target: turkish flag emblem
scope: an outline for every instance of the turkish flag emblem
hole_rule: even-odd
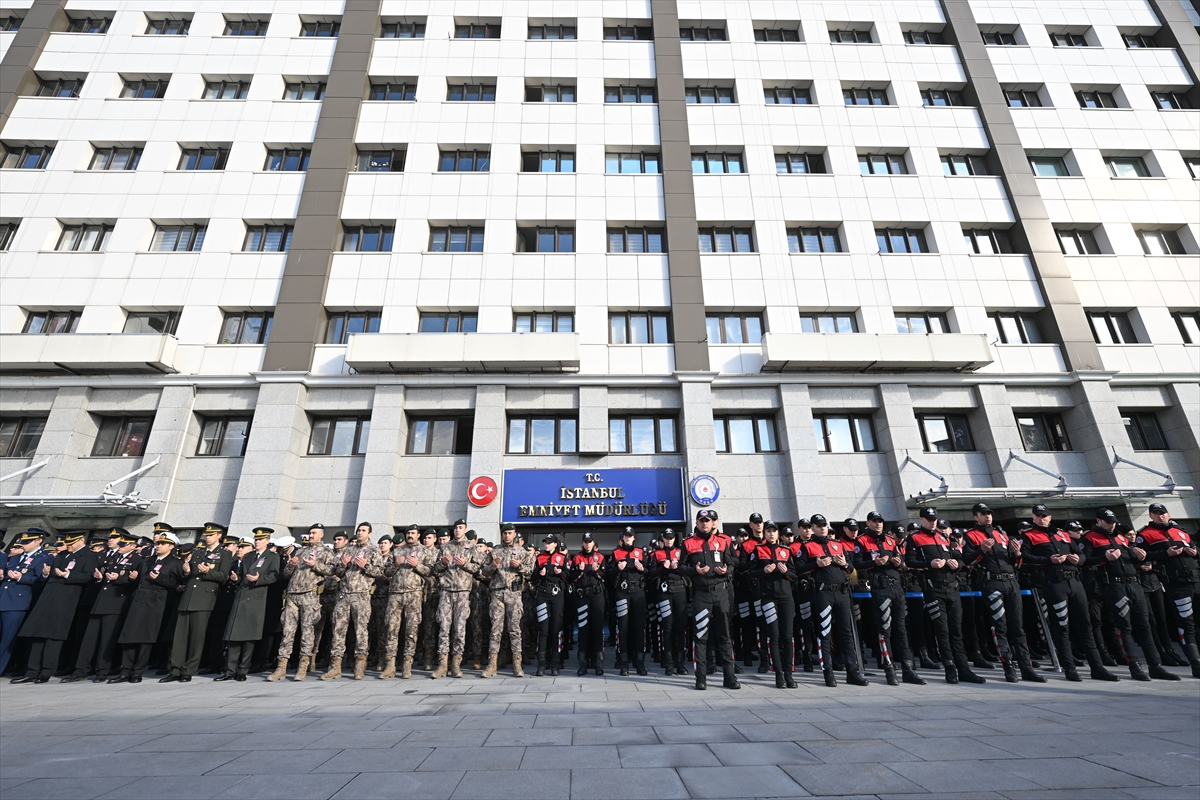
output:
[[[468,488],[468,499],[475,507],[486,507],[496,499],[498,492],[498,487],[494,480],[486,476],[480,476],[471,481]]]

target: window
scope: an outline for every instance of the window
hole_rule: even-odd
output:
[[[671,342],[671,334],[670,315],[664,312],[610,312],[610,344],[666,344]]]
[[[861,174],[866,175],[870,174],[883,175],[899,175],[908,173],[906,160],[903,153],[865,153],[857,155]]]
[[[1190,109],[1191,106],[1185,94],[1181,92],[1165,91],[1152,91],[1151,95],[1160,110],[1169,110]]]
[[[139,164],[141,155],[143,151],[141,147],[97,147],[89,164],[89,170],[105,170],[114,171],[135,170]]]
[[[607,231],[609,253],[667,253],[664,228],[616,228],[610,227]]]
[[[1177,311],[1172,313],[1183,340],[1187,344],[1200,344],[1200,311]]]
[[[577,29],[575,25],[541,25],[529,24],[527,38],[530,40],[575,40],[577,37]]]
[[[787,229],[788,249],[789,253],[829,253],[842,252],[838,228],[808,227],[797,227]]]
[[[728,153],[692,153],[692,170],[694,174],[739,174],[744,172],[742,155],[740,152]]]
[[[1147,230],[1138,230],[1137,234],[1146,255],[1184,255],[1186,251],[1176,231],[1164,229],[1151,229]]]
[[[394,226],[388,225],[343,225],[342,252],[391,252],[394,238]]]
[[[1138,344],[1138,338],[1126,312],[1101,310],[1103,311],[1088,311],[1087,316],[1096,344]]]
[[[753,236],[752,228],[746,227],[714,228],[700,227],[698,234],[698,244],[700,253],[749,253],[756,252]]]
[[[656,152],[646,152],[620,153],[608,152],[605,156],[605,172],[611,174],[657,174],[661,173],[660,154]]]
[[[146,442],[151,428],[152,417],[103,417],[100,423],[99,430],[91,452],[91,457],[139,457],[143,455]]]
[[[1005,96],[1009,107],[1017,108],[1042,107],[1042,102],[1037,90],[1010,89],[1004,91]]]
[[[875,229],[876,238],[880,253],[930,253],[923,230],[906,228],[893,229]]]
[[[754,37],[756,42],[801,42],[799,27],[779,28],[765,27],[757,28],[754,29]]]
[[[19,31],[20,27],[23,22],[23,18],[12,16],[0,17],[0,32],[14,32]]]
[[[857,332],[856,317],[851,313],[810,313],[800,312],[800,324],[801,332],[808,333],[816,332],[833,334],[852,333]]]
[[[36,97],[77,98],[84,81],[83,77],[70,79],[45,79],[39,80],[39,84]]]
[[[1051,33],[1050,36],[1052,42],[1055,47],[1088,47],[1089,45],[1084,34],[1068,33]]]
[[[825,161],[822,153],[776,153],[775,158],[776,169],[778,174],[823,174],[827,172]]]
[[[55,249],[59,251],[86,252],[102,252],[106,248],[107,242],[113,230],[113,225],[97,224],[84,224],[80,225],[64,225]]]
[[[431,226],[429,252],[483,252],[484,228],[481,224],[474,226]]]
[[[687,26],[687,27],[680,25],[680,37],[681,41],[692,42],[706,42],[710,41],[719,42],[723,42],[728,40],[725,27],[709,27]]]
[[[370,427],[370,417],[313,418],[312,429],[308,451],[308,455],[345,456],[366,454]]]
[[[537,86],[527,85],[525,89],[525,102],[570,103],[576,102],[576,85],[541,85]]]
[[[128,312],[123,330],[127,334],[162,334],[175,335],[180,315],[180,311],[166,311],[162,312]]]
[[[1132,448],[1138,451],[1167,450],[1168,448],[1155,412],[1145,412],[1121,410],[1121,414]]]
[[[843,90],[844,104],[848,106],[857,105],[890,105],[887,88],[848,88]]]
[[[406,158],[406,149],[401,148],[388,150],[359,151],[356,164],[356,170],[362,172],[403,172]]]
[[[283,95],[283,100],[293,100],[318,101],[322,99],[326,88],[326,84],[322,82],[290,82],[285,85],[285,91]]]
[[[510,417],[508,421],[508,430],[507,453],[514,454],[548,455],[577,452],[577,418],[571,417],[546,416],[548,417]]]
[[[514,314],[514,331],[520,333],[543,333],[556,332],[569,333],[574,332],[574,322],[573,313],[565,312],[531,312]]]
[[[327,321],[324,342],[328,344],[347,344],[349,335],[359,333],[378,333],[380,328],[381,313],[377,311],[349,311],[345,312],[327,312]]]
[[[120,96],[124,98],[147,99],[160,99],[164,96],[169,80],[145,79],[141,80],[125,80]]]
[[[1152,34],[1122,34],[1122,38],[1125,44],[1128,49],[1156,48],[1158,45]]]
[[[906,44],[915,45],[940,45],[945,43],[942,32],[938,31],[913,31],[904,31],[904,39]]]
[[[182,148],[181,157],[176,169],[183,170],[224,170],[229,151],[229,147],[199,147],[195,148]]]
[[[706,316],[708,344],[761,344],[763,329],[762,315],[754,314],[710,314]]]
[[[644,41],[653,40],[654,36],[652,26],[645,26],[620,25],[616,26],[605,26],[603,29],[603,39],[608,40],[633,41],[635,40]]]
[[[666,453],[674,453],[678,451],[676,430],[676,421],[675,417],[625,416],[610,416],[609,421],[610,442],[609,451],[613,453],[645,454]]]
[[[536,151],[522,153],[522,172],[557,173],[575,173],[575,151]]]
[[[495,84],[448,84],[447,100],[454,102],[495,102]]]
[[[264,171],[307,171],[312,150],[295,148],[285,148],[283,149],[268,149],[266,161],[264,167]]]
[[[340,23],[335,21],[328,21],[324,22],[303,22],[301,26],[300,37],[306,37],[335,38],[339,35],[340,29]]]
[[[967,229],[963,228],[964,240],[971,252],[978,254],[1006,254],[1014,252],[1008,230],[994,229]]]
[[[919,414],[918,418],[925,452],[970,452],[975,450],[966,417],[961,415],[939,414]]]
[[[151,252],[189,252],[201,250],[206,233],[206,224],[194,224],[190,225],[157,225],[150,248]]]
[[[1200,179],[1200,157],[1194,156],[1184,156],[1183,159],[1193,179]]]
[[[444,150],[440,152],[439,165],[439,172],[470,172],[474,171],[487,172],[490,168],[490,150],[470,150],[450,151]]]
[[[1043,177],[1067,177],[1071,174],[1064,159],[1059,156],[1032,156],[1029,160],[1033,172],[1036,176]]]
[[[778,448],[773,415],[714,416],[714,428],[715,448],[717,453],[744,454],[771,452],[777,452]]]
[[[498,23],[472,23],[468,24],[455,24],[454,38],[463,39],[499,39],[501,34],[501,25]]]
[[[1034,314],[1011,312],[992,312],[987,315],[994,321],[1000,343],[1009,344],[1040,344],[1045,343],[1039,324]]]
[[[605,103],[656,103],[656,88],[652,85],[636,86],[605,85]]]
[[[1086,90],[1075,91],[1075,95],[1079,103],[1081,108],[1117,108],[1118,105],[1112,93]]]
[[[941,155],[940,159],[945,176],[990,175],[985,159],[981,156],[965,155]]]
[[[438,313],[423,312],[420,316],[419,323],[419,333],[471,333],[477,331],[477,314],[473,312],[460,312]]]
[[[939,312],[895,312],[896,332],[904,334],[940,334],[950,332],[945,315]]]
[[[29,312],[22,332],[30,334],[49,334],[72,333],[76,332],[82,311],[47,311],[43,312]]]
[[[989,46],[1014,46],[1017,44],[1013,32],[990,32],[988,33],[982,33],[982,38],[985,44]]]
[[[226,312],[222,326],[220,344],[246,344],[253,345],[266,344],[268,340],[273,318],[273,314],[269,312],[264,312],[244,311],[246,312]]]
[[[1149,177],[1150,173],[1142,157],[1117,157],[1107,156],[1104,160],[1112,178],[1142,178]]]
[[[415,92],[417,85],[416,78],[409,81],[371,83],[367,100],[396,102],[405,101],[415,101]]]
[[[814,431],[818,452],[834,453],[873,452],[876,447],[870,415],[816,415],[813,419]]]
[[[19,227],[20,221],[13,221],[0,223],[0,251],[4,251],[8,250]]]
[[[250,81],[224,80],[207,82],[202,96],[203,99],[211,100],[246,99]]]
[[[857,44],[872,43],[872,39],[870,30],[836,30],[830,29],[829,36],[831,43],[852,43]]]
[[[811,86],[777,86],[775,87],[764,87],[764,99],[766,104],[813,104]]]
[[[419,22],[413,21],[395,21],[382,23],[380,38],[425,38],[426,23],[423,21]]]
[[[244,455],[251,423],[251,417],[202,418],[200,435],[196,453],[197,456],[232,457],[240,457]]]
[[[431,419],[411,419],[409,425],[409,433],[406,453],[412,455],[470,455],[472,451],[473,433],[473,418],[469,416]]]
[[[112,22],[111,18],[102,18],[68,18],[68,22],[66,32],[78,33],[105,34]]]
[[[945,89],[923,89],[921,92],[922,101],[924,106],[929,107],[962,106],[966,104],[960,91]]]
[[[242,249],[243,252],[265,252],[272,253],[285,252],[289,251],[294,229],[293,225],[278,225],[265,224],[248,226]]]
[[[7,169],[46,169],[51,155],[54,149],[52,145],[34,146],[12,146],[4,145],[4,159],[0,168]]]
[[[229,36],[266,36],[268,26],[269,22],[269,18],[265,19],[252,19],[234,20],[226,19],[226,26],[224,31],[224,35]]]
[[[183,36],[188,35],[191,19],[150,19],[145,33],[147,35],[176,35]]]
[[[1093,231],[1084,229],[1054,229],[1064,255],[1091,255],[1102,253]]]
[[[23,458],[30,457],[35,454],[47,421],[43,418],[0,418],[0,458]]]
[[[1060,415],[1052,413],[1022,413],[1018,412],[1015,417],[1026,451],[1069,451],[1071,447]]]
[[[575,230],[574,226],[551,226],[545,227],[518,228],[517,252],[550,252],[571,253],[575,252],[574,248]]]

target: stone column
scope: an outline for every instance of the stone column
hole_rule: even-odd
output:
[[[715,440],[713,432],[712,387],[713,373],[677,373],[681,385],[682,407],[681,418],[682,444],[685,464],[684,478],[685,507],[688,511],[689,520],[684,520],[684,533],[690,530],[691,519],[699,508],[691,500],[687,484],[695,477],[704,473],[720,480],[716,463]]]
[[[1116,473],[1113,456],[1113,446],[1124,456],[1133,457],[1133,452],[1108,379],[1084,379],[1076,382],[1071,388],[1076,407],[1063,415],[1072,449],[1084,454],[1093,483],[1099,486],[1117,486],[1120,482]],[[1138,485],[1145,485],[1145,481],[1138,480]]]
[[[915,415],[910,391],[906,384],[883,383],[878,388],[881,403],[879,412],[876,416],[877,448],[887,454],[893,485],[892,495],[899,501],[894,515],[899,518],[905,516],[902,505],[905,498],[939,486],[937,480],[920,468],[906,463],[909,455],[919,460],[923,452],[923,443]],[[886,517],[890,516],[887,511],[880,511]]]
[[[972,423],[971,430],[977,450],[985,455],[993,487],[1004,487],[1009,486],[1005,471],[1009,451],[1023,452],[1023,443],[1007,393],[1007,387],[999,383],[987,383],[976,386],[980,406],[971,416]]]
[[[395,499],[402,490],[399,479],[401,472],[401,458],[406,449],[407,427],[404,412],[405,386],[385,383],[376,387],[372,405],[371,428],[364,462],[356,520],[377,520],[378,534],[390,533],[390,524],[408,524],[395,518]]]
[[[195,386],[166,386],[162,391],[142,460],[143,466],[159,458],[159,465],[113,490],[123,493],[139,491],[144,498],[162,500],[150,509],[153,515],[133,525],[127,523],[125,527],[139,535],[151,535],[153,521],[161,519],[171,523],[171,500],[176,488],[172,476],[185,453],[181,451],[186,445],[187,435],[193,416],[191,412],[195,395]]]
[[[260,387],[233,510],[229,524],[242,533],[252,526],[267,525],[279,530],[296,521],[290,517],[301,460],[305,454],[310,434],[305,408],[307,395],[307,388],[300,382],[266,382]],[[310,524],[314,520],[300,520],[298,524]]]
[[[503,492],[503,473],[507,431],[505,403],[506,399],[506,387],[502,385],[479,385],[476,395],[473,440],[469,479],[481,476],[492,477]],[[481,538],[498,541],[498,530],[501,514],[501,498],[499,497],[486,507],[475,507],[464,494],[462,501],[467,510],[465,517],[469,527],[477,531]]]
[[[608,388],[604,386],[592,386],[580,385],[579,390],[579,420],[578,425],[579,443],[579,453],[588,455],[599,454],[607,455],[609,447],[608,404]]]
[[[47,464],[39,469],[5,483],[3,489],[5,494],[40,495],[65,495],[78,493],[72,489],[78,460],[89,456],[99,426],[88,412],[88,404],[92,389],[85,387],[65,387],[58,390],[47,420],[33,463],[48,460]],[[102,486],[97,486],[94,494],[99,495]]]
[[[827,505],[813,425],[813,418],[808,384],[798,383],[784,383],[779,386],[782,405],[780,417],[779,445],[783,450],[787,460],[797,515],[809,516],[811,509],[825,509]]]

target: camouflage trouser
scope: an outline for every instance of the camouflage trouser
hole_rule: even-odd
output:
[[[521,592],[501,589],[491,591],[490,618],[491,624],[489,653],[498,653],[506,623],[513,653],[522,653],[522,629],[523,601]]]
[[[427,590],[423,604],[423,619],[420,638],[422,646],[427,658],[431,657],[435,653],[438,640],[438,610],[440,603],[440,593],[435,590]]]
[[[369,627],[369,637],[370,641],[369,656],[370,663],[377,663],[384,654],[384,643],[388,602],[388,595],[382,590],[371,596],[371,603],[372,612]]]
[[[385,659],[390,660],[396,657],[399,643],[399,635],[403,627],[404,645],[401,654],[403,658],[412,658],[416,652],[417,636],[422,620],[422,593],[418,590],[391,594],[387,597],[384,649]]]
[[[486,628],[488,620],[488,593],[486,588],[477,586],[470,591],[470,616],[468,622],[468,631],[466,643],[468,650],[478,658],[482,656],[487,638]]]
[[[371,596],[366,593],[353,593],[340,596],[333,610],[331,622],[333,626],[330,656],[341,658],[345,654],[347,632],[352,617],[355,625],[355,654],[366,656],[370,645],[368,631],[371,614]]]
[[[292,654],[295,636],[298,629],[300,634],[300,656],[312,656],[315,652],[321,620],[321,607],[317,594],[313,592],[302,594],[287,594],[282,614],[282,636],[278,651],[279,658],[287,658]]]
[[[453,591],[441,590],[437,618],[439,628],[438,655],[462,655],[464,651],[466,625],[470,614],[469,591]]]

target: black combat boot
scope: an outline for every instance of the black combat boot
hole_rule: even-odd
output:
[[[775,682],[776,688],[781,689],[785,689],[784,673],[780,670],[775,671]]]
[[[995,669],[995,664],[990,661],[981,653],[976,653],[970,656],[973,667],[981,669]]]
[[[1011,683],[1016,683],[1020,682],[1020,677],[1017,669],[1010,659],[1002,659],[1001,663],[1004,673],[1006,682]]]
[[[836,687],[838,684],[833,670],[831,666],[827,666],[824,671],[824,680],[827,687]]]
[[[1065,679],[1070,682],[1081,682],[1082,679],[1078,672],[1073,660],[1064,662],[1062,664]]]
[[[1149,667],[1149,674],[1151,678],[1159,680],[1174,681],[1181,681],[1180,676],[1168,671],[1160,664],[1151,664]]]
[[[867,679],[858,668],[857,665],[847,666],[846,675],[846,683],[858,686],[866,686],[870,684]]]
[[[934,670],[938,669],[938,665],[934,662],[931,659],[926,648],[923,647],[919,649],[918,654],[919,664],[921,669]]]
[[[1167,666],[1178,666],[1176,667],[1188,666],[1187,662],[1180,658],[1168,643],[1159,649],[1160,657],[1163,664]]]
[[[594,668],[594,674],[598,676],[604,676],[603,663],[603,653],[595,653],[592,660]]]
[[[1193,678],[1200,679],[1200,648],[1195,644],[1189,644],[1184,646],[1184,651],[1191,668],[1191,673]]]
[[[958,684],[959,680],[958,674],[956,666],[952,660],[947,660],[943,665],[945,673],[945,681],[949,684]]]
[[[636,659],[634,665],[636,673],[640,676],[645,676],[649,674],[644,661],[644,657]]]
[[[1020,665],[1020,673],[1023,681],[1038,683],[1047,683],[1046,678],[1039,673],[1035,671],[1030,662],[1026,662]]]
[[[794,689],[798,687],[793,677],[793,673],[790,669],[784,672],[785,684],[786,689]]]
[[[959,681],[963,683],[981,684],[986,683],[986,679],[978,675],[971,670],[971,664],[965,659],[956,659],[955,664]]]
[[[900,682],[898,680],[894,666],[890,664],[884,664],[883,669],[887,685],[892,686],[898,686]]]
[[[1133,659],[1129,659],[1128,665],[1132,680],[1147,682],[1151,681],[1151,676],[1145,672],[1141,663]]]
[[[732,665],[729,665],[724,668],[723,688],[733,690],[737,690],[741,688],[741,686],[732,668]]]
[[[803,669],[806,673],[810,673],[814,671],[812,656],[806,647],[801,650],[802,656],[802,663]]]
[[[707,669],[698,666],[695,672],[695,690],[706,690],[707,686]]]
[[[581,654],[579,658],[579,665],[577,671],[577,676],[583,676],[587,674],[588,666],[588,660]]]
[[[926,681],[917,674],[913,668],[913,664],[911,660],[905,660],[901,662],[901,676],[904,683],[915,685],[926,685]]]

